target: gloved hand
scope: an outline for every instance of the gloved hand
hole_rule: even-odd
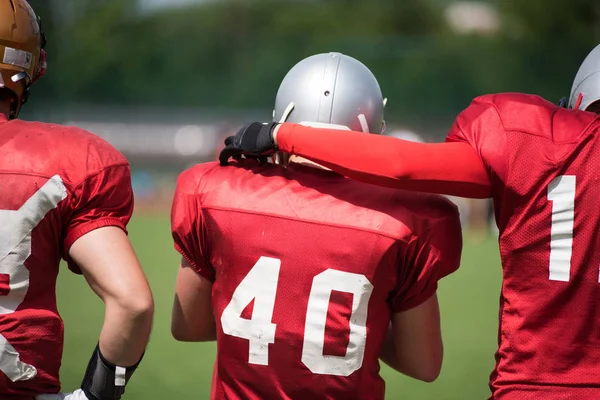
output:
[[[227,165],[228,160],[232,157],[238,159],[243,155],[252,158],[262,158],[276,152],[276,146],[272,136],[273,130],[280,124],[275,122],[267,123],[254,122],[243,126],[234,136],[228,137],[225,141],[226,147],[220,152],[219,160],[221,165]]]
[[[79,389],[71,393],[46,394],[36,396],[36,400],[89,400],[85,394],[81,389]]]

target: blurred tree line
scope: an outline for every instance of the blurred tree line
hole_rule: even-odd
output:
[[[42,17],[48,38],[49,73],[34,89],[38,98],[55,103],[77,103],[234,108],[271,108],[278,86],[286,71],[302,58],[317,52],[339,51],[358,58],[373,70],[388,98],[388,120],[420,125],[436,120],[447,122],[477,94],[502,91],[519,91],[539,94],[553,101],[568,93],[576,70],[585,56],[600,40],[600,1],[593,0],[488,0],[500,13],[501,29],[493,34],[458,34],[449,27],[444,14],[450,0],[259,0],[219,1],[149,13],[141,13],[133,0],[29,0]]]

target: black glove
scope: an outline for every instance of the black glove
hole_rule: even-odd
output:
[[[227,165],[229,158],[233,157],[237,159],[243,155],[252,158],[262,158],[276,151],[276,146],[273,140],[272,133],[274,129],[279,123],[274,122],[266,124],[254,122],[244,126],[233,136],[228,137],[225,141],[226,147],[220,152],[219,159],[221,165]]]

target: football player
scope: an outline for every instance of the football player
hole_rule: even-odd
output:
[[[595,205],[600,192],[600,117],[590,111],[600,112],[600,45],[587,57],[575,79],[570,98],[570,109],[557,106],[537,96],[515,93],[487,95],[476,98],[457,118],[448,135],[447,142],[439,144],[421,144],[357,133],[321,130],[295,124],[252,124],[241,129],[235,138],[229,138],[221,157],[224,164],[229,156],[243,153],[265,155],[277,148],[283,151],[305,157],[353,178],[384,186],[478,198],[493,197],[503,269],[503,281],[500,304],[499,345],[490,384],[493,399],[600,399],[600,287],[598,267],[600,263],[600,211]]]
[[[6,0],[0,2],[0,388],[0,399],[33,400],[36,395],[43,399],[57,398],[99,400],[119,399],[143,355],[151,327],[153,304],[150,288],[124,231],[134,208],[128,161],[121,154],[101,138],[76,128],[15,119],[29,95],[30,87],[45,71],[45,39],[34,11],[25,0]],[[73,272],[83,274],[89,285],[105,304],[105,318],[98,345],[90,350],[91,358],[80,389],[72,394],[60,394],[59,372],[63,347],[63,324],[57,309],[55,291],[60,259],[65,259]]]
[[[353,181],[299,157],[291,157],[286,166],[243,159],[225,168],[216,163],[198,164],[180,175],[172,209],[172,234],[181,258],[172,317],[172,336],[181,341],[217,340],[218,352],[211,395],[213,399],[384,399],[384,383],[379,374],[379,357],[397,371],[424,381],[434,381],[440,372],[443,352],[436,290],[438,280],[458,268],[462,241],[459,217],[456,207],[442,196],[395,191]],[[314,55],[298,63],[285,77],[277,94],[274,118],[321,127],[353,128],[356,119],[363,121],[365,131],[376,134],[382,133],[384,101],[376,78],[361,62],[339,53]]]

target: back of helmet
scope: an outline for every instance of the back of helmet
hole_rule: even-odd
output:
[[[11,101],[9,118],[16,118],[23,104],[27,101],[30,87],[43,73],[45,68],[45,54],[43,50],[45,39],[40,27],[40,23],[33,10],[26,0],[5,0],[0,3],[0,89],[3,93],[3,97],[8,97]]]
[[[280,122],[290,122],[316,125],[320,124],[377,134],[382,133],[385,126],[383,117],[385,103],[377,79],[367,67],[356,59],[340,53],[324,53],[311,56],[299,62],[287,73],[278,90],[273,118]]]
[[[574,80],[570,96],[569,105],[570,108],[576,108],[589,111],[600,112],[600,44],[591,51],[582,64]]]

